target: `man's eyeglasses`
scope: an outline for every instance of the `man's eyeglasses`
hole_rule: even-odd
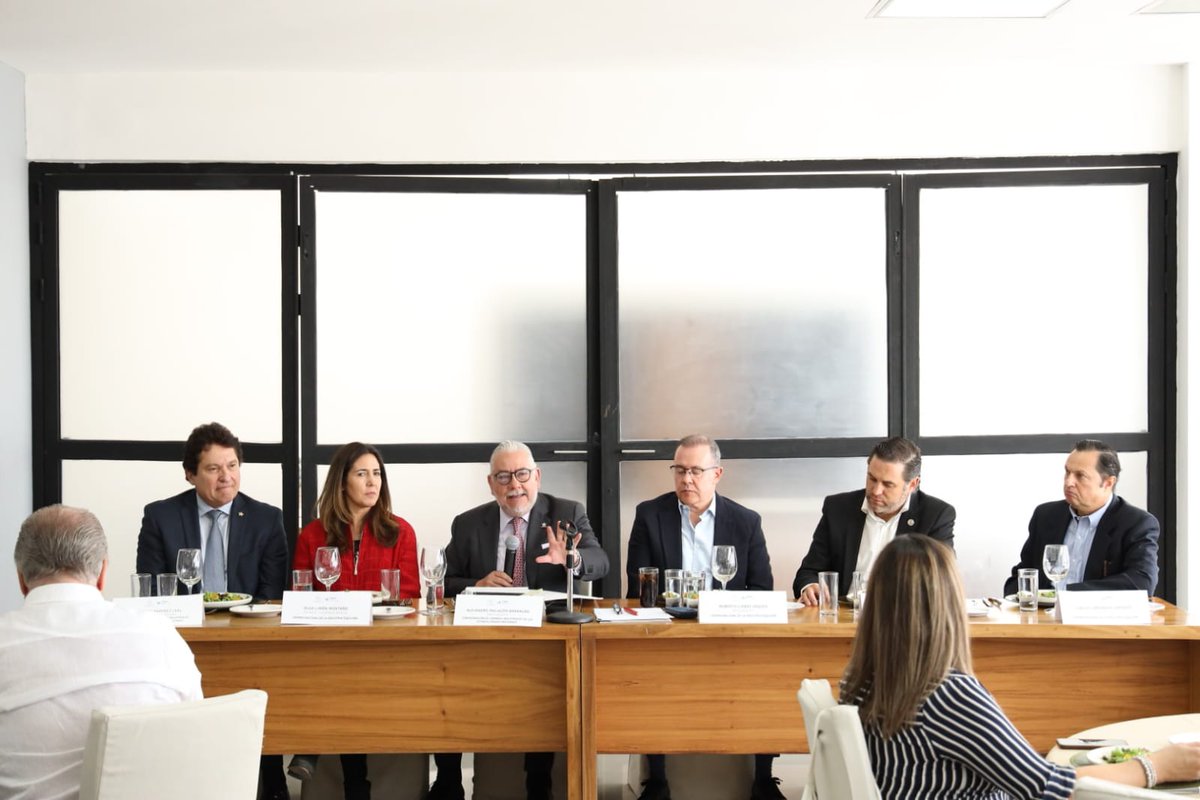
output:
[[[492,478],[498,483],[502,485],[506,485],[510,484],[514,477],[518,482],[523,483],[531,477],[533,470],[529,468],[523,468],[513,471],[499,471],[492,474]]]
[[[695,479],[701,477],[705,472],[717,469],[719,465],[715,465],[707,467],[686,467],[678,465],[670,465],[669,468],[676,477],[681,477],[688,475]]]

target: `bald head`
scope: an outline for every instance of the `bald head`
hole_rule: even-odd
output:
[[[19,578],[24,591],[44,584],[70,582],[98,585],[107,562],[107,540],[99,520],[88,510],[60,505],[51,505],[35,511],[21,525],[14,552],[14,558]]]

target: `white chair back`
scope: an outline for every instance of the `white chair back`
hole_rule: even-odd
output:
[[[164,705],[103,707],[93,711],[84,752],[79,800],[116,800],[168,796],[176,800],[203,799],[252,800],[256,798],[267,694],[259,690],[248,690],[229,695]]]
[[[842,705],[827,708],[819,713],[815,726],[815,731],[809,743],[812,758],[808,781],[803,794],[804,800],[882,800],[874,778],[857,707]]]
[[[1148,800],[1178,797],[1177,795],[1166,792],[1133,787],[1123,785],[1088,776],[1084,776],[1077,779],[1074,795],[1074,800],[1123,800],[1131,798]]]
[[[832,693],[829,680],[803,679],[797,696],[803,712],[810,753],[814,745],[817,719],[822,711],[837,705]]]

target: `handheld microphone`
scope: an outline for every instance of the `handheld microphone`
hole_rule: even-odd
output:
[[[504,571],[511,578],[514,572],[516,555],[519,547],[519,541],[515,535],[509,535],[505,542],[505,548]]]

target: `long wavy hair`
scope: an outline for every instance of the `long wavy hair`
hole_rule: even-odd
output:
[[[843,694],[850,697],[863,696],[859,713],[864,725],[875,726],[885,739],[912,725],[920,705],[954,669],[970,675],[972,667],[963,585],[951,549],[924,534],[896,536],[881,552],[871,570],[866,598],[843,683]]]
[[[351,469],[357,460],[365,455],[373,455],[378,462],[381,477],[378,501],[366,514],[364,522],[378,542],[385,547],[393,547],[398,539],[399,525],[393,518],[388,480],[383,458],[376,447],[359,442],[351,442],[338,449],[331,462],[322,491],[317,501],[316,514],[325,529],[327,545],[347,549],[352,546],[352,533],[353,515],[347,499],[346,484]]]

